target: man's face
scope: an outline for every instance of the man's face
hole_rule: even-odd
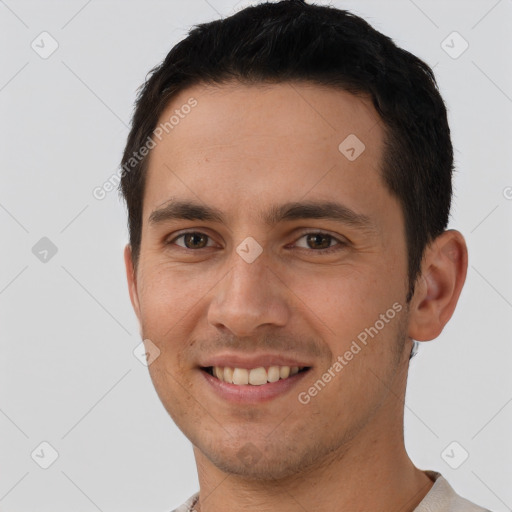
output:
[[[148,369],[163,405],[203,458],[223,470],[256,478],[276,478],[298,472],[344,450],[364,434],[385,439],[393,425],[402,425],[397,394],[401,392],[411,343],[407,340],[407,255],[401,207],[385,186],[380,172],[384,132],[370,101],[339,90],[295,83],[263,86],[230,85],[191,87],[173,99],[159,121],[166,122],[178,108],[183,116],[151,152],[145,189],[140,257],[131,292],[144,339],[149,339],[161,352]],[[183,209],[167,208],[180,202],[198,205],[183,216]],[[318,215],[318,204],[337,203],[340,209],[327,208],[325,216]],[[288,367],[307,368],[285,379]],[[198,101],[193,109],[180,109],[192,97]],[[205,216],[201,209],[214,209],[218,216]],[[221,382],[235,374],[235,383]],[[242,384],[249,377],[254,384]]]

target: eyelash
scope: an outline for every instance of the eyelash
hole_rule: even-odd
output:
[[[340,250],[348,245],[348,243],[344,241],[339,239],[328,233],[321,231],[308,231],[302,233],[297,240],[297,241],[306,236],[312,234],[319,235],[323,235],[329,237],[333,241],[339,242],[331,247],[324,249],[319,249],[319,250],[304,248],[298,248],[300,249],[315,253],[324,254],[329,254]],[[205,235],[211,241],[211,237],[205,233],[198,231],[192,230],[184,232],[170,240],[164,243],[167,245],[173,245],[175,241],[183,237],[188,234],[194,234]],[[177,246],[181,249],[188,251],[197,251],[201,249],[191,249],[185,247]],[[206,249],[208,247],[202,248],[202,249]]]

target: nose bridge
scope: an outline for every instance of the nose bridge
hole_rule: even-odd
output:
[[[251,262],[247,261],[235,251],[231,260],[231,266],[230,271],[227,277],[224,289],[225,294],[222,298],[223,302],[230,305],[233,309],[238,308],[246,310],[246,314],[252,314],[264,308],[264,304],[269,302],[271,289],[268,279],[268,260],[265,255],[261,255]],[[243,247],[242,243],[238,250]]]
[[[268,267],[270,263],[268,258],[263,251],[256,255],[252,240],[243,241],[234,251],[229,262],[230,268],[224,279],[220,282],[210,306],[208,315],[210,323],[218,327],[223,326],[229,329],[238,336],[248,336],[261,325],[270,323],[280,327],[286,323],[288,314],[284,296],[279,288],[279,280],[272,279],[273,274]]]
[[[264,256],[260,256],[253,261],[247,262],[238,253],[231,258],[233,263],[229,275],[228,280],[230,280],[230,292],[237,294],[232,298],[244,299],[256,303],[264,301],[266,295],[269,291],[268,272],[268,259]]]

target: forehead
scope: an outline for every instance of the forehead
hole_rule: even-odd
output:
[[[243,85],[238,83],[218,85],[199,84],[184,90],[174,97],[161,116],[157,128],[159,135],[149,157],[144,202],[144,221],[153,210],[168,201],[170,197],[199,200],[226,210],[248,211],[264,203],[277,204],[292,200],[321,198],[327,200],[342,196],[349,207],[376,209],[387,196],[380,170],[384,133],[380,119],[368,97],[354,95],[343,90],[302,82],[287,82],[276,84]]]
[[[371,154],[378,153],[381,132],[380,119],[367,95],[356,95],[337,88],[322,86],[308,82],[260,83],[249,85],[232,82],[220,85],[209,85],[199,84],[181,91],[167,106],[159,120],[158,126],[164,129],[162,134],[168,143],[175,142],[174,150],[180,151],[182,143],[184,153],[196,142],[202,143],[194,149],[204,154],[220,145],[226,147],[232,143],[250,142],[258,145],[258,138],[271,152],[270,140],[286,141],[293,146],[301,146],[305,141],[316,147],[321,141],[332,142],[341,141],[350,134],[357,135],[368,142],[367,148]],[[173,126],[164,126],[170,119]],[[192,103],[198,103],[192,108],[188,107]],[[245,150],[250,149],[247,143]]]

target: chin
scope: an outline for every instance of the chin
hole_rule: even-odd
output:
[[[214,465],[224,473],[237,476],[247,480],[266,482],[271,481],[282,480],[297,474],[301,471],[302,465],[300,462],[295,464],[290,461],[278,461],[260,460],[252,464],[242,461],[237,458],[226,459],[225,457],[221,457],[211,461]]]
[[[205,449],[199,448],[206,459],[224,473],[231,475],[235,475],[247,480],[260,481],[273,481],[286,479],[304,472],[320,460],[322,453],[321,447],[310,447],[302,446],[301,453],[297,451],[296,447],[288,447],[282,443],[278,446],[262,443],[254,444],[249,441],[244,441],[240,444],[231,442],[222,452],[217,449],[222,444],[216,444]]]

